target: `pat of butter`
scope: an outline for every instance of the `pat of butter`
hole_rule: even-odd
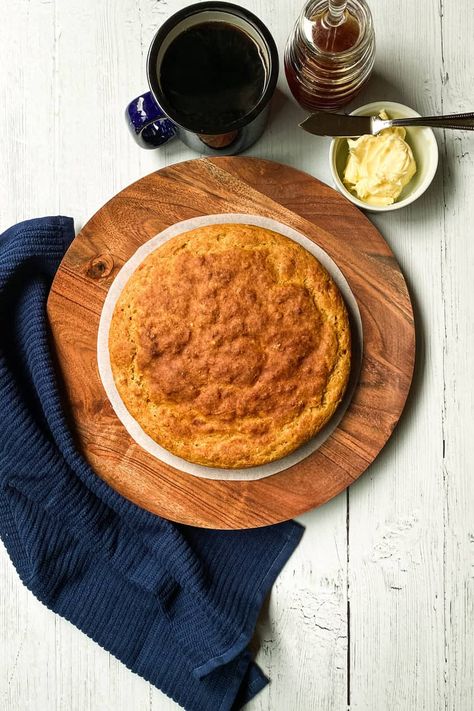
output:
[[[375,136],[369,135],[364,135],[355,140],[348,138],[349,154],[344,173],[343,183],[361,200],[370,205],[379,206],[387,206],[394,202],[415,174],[417,167],[411,148],[405,140],[406,132],[403,126],[385,129]],[[386,112],[382,110],[379,115],[383,119],[388,119]]]

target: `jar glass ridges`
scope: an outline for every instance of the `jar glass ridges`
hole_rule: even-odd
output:
[[[350,102],[368,80],[374,64],[375,54],[375,37],[371,13],[365,0],[348,0],[346,11],[359,23],[359,34],[356,42],[349,49],[338,52],[321,49],[315,42],[314,37],[315,19],[322,16],[328,7],[327,0],[310,0],[305,6],[288,40],[285,52],[285,70],[288,83],[295,98],[302,107],[308,110],[329,109],[339,108]]]

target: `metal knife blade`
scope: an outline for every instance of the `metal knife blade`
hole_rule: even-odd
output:
[[[298,125],[302,128],[313,135],[326,136],[334,136],[357,137],[366,134],[373,134],[372,121],[372,117],[368,116],[354,116],[320,111],[314,113]]]

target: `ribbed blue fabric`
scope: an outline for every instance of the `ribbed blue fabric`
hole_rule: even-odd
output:
[[[46,300],[54,274],[74,234],[72,219],[63,216],[26,221],[6,231],[0,238],[0,535],[23,583],[49,608],[67,619],[138,674],[144,677],[189,711],[225,711],[240,708],[268,682],[246,650],[264,597],[299,541],[303,528],[294,522],[245,531],[212,531],[177,525],[153,515],[125,500],[95,475],[76,448],[61,405],[48,342]]]

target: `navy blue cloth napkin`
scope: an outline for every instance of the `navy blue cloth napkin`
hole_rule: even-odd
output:
[[[26,221],[7,230],[0,238],[0,535],[22,581],[43,604],[67,619],[138,674],[152,683],[189,711],[225,711],[241,707],[268,682],[247,650],[264,597],[301,538],[303,528],[294,522],[246,531],[213,531],[178,525],[148,513],[120,496],[93,472],[76,448],[60,400],[49,347],[46,302],[51,282],[63,255],[74,236],[73,221],[63,216]]]

